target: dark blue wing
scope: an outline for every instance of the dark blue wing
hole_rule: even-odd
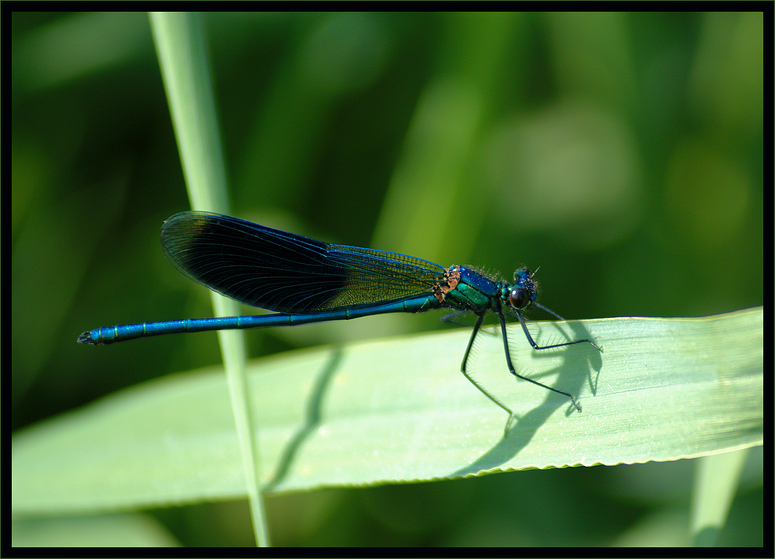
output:
[[[444,267],[423,260],[399,254],[342,245],[329,244],[302,236],[273,229],[229,216],[204,212],[183,212],[170,217],[163,225],[161,239],[166,256],[183,274],[217,292],[249,305],[286,313],[318,313],[349,307],[364,307],[426,295],[432,295],[434,287],[443,281]]]

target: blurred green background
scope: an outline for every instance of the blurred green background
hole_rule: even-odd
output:
[[[291,14],[204,14],[231,189],[232,215],[328,241],[405,253],[445,265],[472,264],[509,278],[517,266],[540,267],[541,303],[567,318],[630,316],[703,316],[763,304],[763,14]],[[164,218],[189,207],[147,14],[16,14],[12,14],[12,425],[15,430],[148,379],[220,362],[216,335],[170,336],[96,348],[75,344],[80,331],[113,324],[212,316],[208,292],[179,274],[162,255],[158,234]],[[687,536],[693,461],[680,463],[521,472],[433,483],[267,496],[268,523],[274,545],[681,545]],[[151,511],[135,537],[193,545],[251,545],[253,536],[246,501],[192,505]],[[423,316],[385,316],[340,323],[247,332],[251,358],[312,345],[446,328],[433,313]],[[762,545],[761,449],[753,451],[720,545]],[[458,367],[461,355],[450,356],[451,375]]]

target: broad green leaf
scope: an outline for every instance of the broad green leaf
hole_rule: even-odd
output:
[[[603,354],[586,344],[545,351],[532,351],[517,324],[508,328],[513,360],[519,373],[577,395],[584,411],[574,412],[566,398],[512,377],[505,367],[501,336],[480,336],[472,362],[477,380],[518,414],[506,437],[502,436],[506,415],[458,373],[469,330],[361,342],[344,346],[295,351],[250,363],[250,392],[259,427],[263,484],[268,491],[308,490],[320,487],[419,481],[509,470],[670,460],[710,455],[763,444],[763,309],[755,308],[707,318],[623,318],[555,323],[529,323],[539,345],[589,337],[603,347]],[[246,487],[224,374],[214,369],[173,375],[126,390],[17,434],[13,440],[13,512],[41,514],[106,510],[244,497]]]

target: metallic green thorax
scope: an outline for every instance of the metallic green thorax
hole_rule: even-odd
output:
[[[445,274],[446,280],[445,284],[437,289],[436,296],[445,306],[479,312],[494,310],[499,307],[499,302],[507,307],[512,307],[516,309],[524,309],[530,306],[535,300],[537,296],[537,289],[531,272],[525,268],[521,268],[516,271],[514,284],[509,284],[505,282],[495,282],[479,273],[461,266],[451,266]]]

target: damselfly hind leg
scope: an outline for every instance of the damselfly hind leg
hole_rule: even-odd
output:
[[[477,314],[477,321],[475,325],[467,347],[465,353],[461,367],[461,371],[464,375],[474,386],[494,403],[508,413],[507,421],[504,430],[504,437],[506,437],[514,416],[514,412],[475,381],[473,377],[469,375],[466,369],[468,359],[475,339],[480,329],[486,313]]]

